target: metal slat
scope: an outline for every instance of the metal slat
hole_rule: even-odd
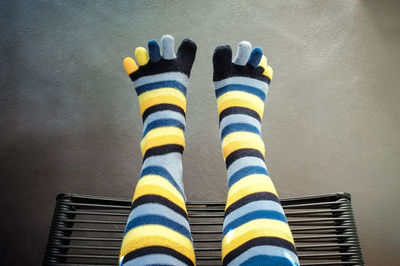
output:
[[[67,240],[71,241],[71,240],[88,241],[114,241],[121,242],[122,239],[120,238],[113,238],[89,237],[67,237],[62,236],[58,237],[54,237],[61,240]]]

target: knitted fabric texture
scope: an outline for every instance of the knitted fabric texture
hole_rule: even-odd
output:
[[[261,125],[268,88],[273,73],[261,48],[257,47],[253,49],[249,42],[241,42],[236,56],[232,63],[232,52],[230,46],[220,46],[216,48],[213,57],[214,73],[213,77],[219,117],[222,152],[226,163],[228,179],[228,193],[223,226],[222,253],[223,265],[299,265],[298,257],[290,229],[273,183],[270,177],[265,164],[265,146],[261,134]]]
[[[143,135],[140,145],[143,158],[142,168],[133,198],[131,210],[126,226],[120,254],[120,265],[195,265],[194,249],[189,225],[182,179],[182,155],[185,145],[184,133],[185,129],[186,93],[188,80],[196,52],[196,44],[190,40],[186,39],[182,42],[176,56],[174,50],[174,40],[171,36],[167,35],[161,38],[162,50],[162,55],[158,42],[154,40],[148,42],[148,53],[144,47],[136,48],[135,55],[138,64],[130,57],[124,59],[124,67],[132,80],[139,100],[140,110],[143,120]]]

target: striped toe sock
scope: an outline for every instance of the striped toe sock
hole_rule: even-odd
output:
[[[221,46],[216,48],[213,58],[214,70],[213,78],[217,100],[220,126],[221,145],[227,168],[228,182],[228,193],[223,226],[222,255],[223,265],[299,265],[299,263],[293,238],[273,183],[270,178],[264,161],[265,153],[265,147],[261,135],[261,122],[264,110],[264,104],[272,74],[272,68],[267,65],[267,60],[260,48],[251,49],[251,44],[247,42],[241,42],[236,57],[232,64],[232,52],[230,46]]]
[[[189,40],[184,40],[180,46],[176,56],[174,52],[174,39],[167,35],[162,37],[162,56],[157,40],[149,41],[148,45],[149,53],[142,47],[136,48],[135,54],[139,67],[132,58],[125,58],[124,67],[132,80],[139,99],[140,109],[143,120],[143,136],[140,144],[143,158],[142,168],[133,198],[129,217],[126,226],[120,254],[120,265],[195,265],[195,257],[186,208],[184,191],[182,179],[182,155],[185,145],[184,133],[185,129],[186,95],[187,84],[196,51],[196,44]]]

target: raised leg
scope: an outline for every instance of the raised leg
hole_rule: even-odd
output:
[[[214,70],[213,78],[217,100],[220,125],[220,132],[222,149],[226,164],[228,177],[228,193],[223,226],[222,255],[223,265],[299,265],[298,259],[292,235],[273,183],[270,177],[265,164],[265,147],[261,134],[261,123],[264,111],[264,102],[266,98],[270,81],[272,77],[272,69],[268,64],[261,48],[256,47],[252,50],[251,44],[247,42],[241,42],[236,56],[232,64],[232,52],[230,46],[220,46],[216,48],[213,58]]]
[[[187,84],[196,51],[196,44],[189,40],[184,40],[180,46],[176,56],[174,50],[174,39],[167,35],[162,37],[162,55],[158,42],[154,40],[148,42],[149,54],[143,46],[136,48],[135,54],[139,67],[133,59],[129,57],[124,59],[124,66],[132,81],[139,99],[140,109],[143,120],[143,136],[140,144],[143,158],[143,165],[133,198],[131,210],[126,226],[120,254],[120,265],[195,265],[195,257],[186,208],[184,189],[182,179],[182,155],[185,145],[184,133],[185,129],[186,97]]]

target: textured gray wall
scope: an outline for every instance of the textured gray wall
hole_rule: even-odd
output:
[[[398,265],[399,226],[400,120],[400,19],[398,2],[344,1],[261,1],[129,1],[122,2],[100,1],[0,1],[1,23],[1,89],[0,93],[1,135],[0,171],[1,233],[0,249],[2,265],[38,265],[42,259],[55,197],[61,191],[130,198],[140,170],[139,142],[142,128],[137,100],[130,81],[122,68],[122,58],[133,54],[134,48],[167,33],[173,35],[179,43],[184,37],[190,37],[198,43],[198,54],[193,68],[188,98],[187,147],[184,158],[184,179],[187,196],[191,200],[224,200],[226,195],[226,176],[218,138],[216,106],[211,79],[212,75],[212,50],[219,44],[231,44],[235,48],[239,41],[246,40],[263,47],[275,71],[263,123],[264,139],[268,150],[267,163],[280,195],[284,197],[343,191],[351,192],[366,260],[369,265]]]

